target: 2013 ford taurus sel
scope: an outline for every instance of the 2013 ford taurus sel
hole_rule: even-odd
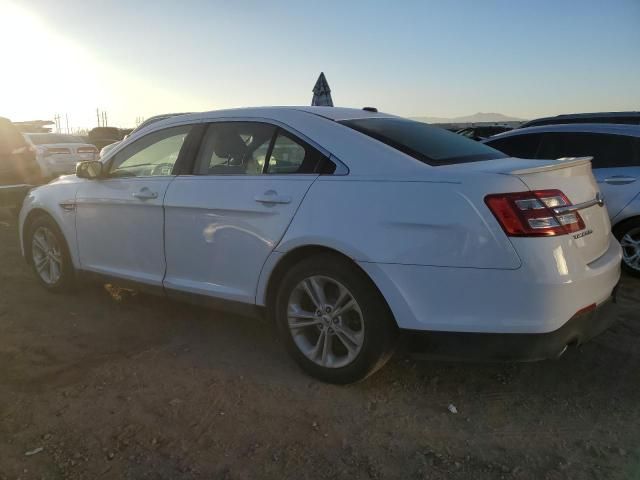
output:
[[[399,332],[410,330],[431,353],[465,356],[475,354],[501,359],[530,360],[557,357],[568,345],[581,343],[604,330],[614,316],[604,314],[620,277],[621,247],[611,235],[609,220],[587,158],[558,161],[512,159],[487,146],[435,127],[378,112],[322,107],[240,109],[175,116],[141,129],[98,161],[79,163],[76,174],[30,191],[20,215],[23,252],[44,287],[55,292],[68,288],[79,273],[97,274],[153,289],[171,297],[213,300],[265,311],[274,319],[293,358],[310,374],[328,382],[345,383],[360,380],[382,366],[393,350]]]

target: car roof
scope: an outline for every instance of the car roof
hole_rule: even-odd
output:
[[[569,132],[580,133],[604,133],[640,137],[640,125],[615,124],[603,123],[577,123],[573,124],[564,124],[548,125],[528,127],[521,128],[498,134],[487,139],[492,140],[514,136],[537,133]]]
[[[605,119],[608,118],[625,117],[631,119],[637,118],[640,122],[640,111],[624,111],[620,112],[597,112],[585,113],[563,114],[554,116],[537,118],[523,123],[524,128],[529,124],[544,122],[548,123],[555,120],[559,121],[568,120],[577,120],[593,118],[601,118]]]
[[[30,136],[44,136],[48,135],[65,136],[78,137],[82,135],[70,134],[66,133],[46,132],[25,132],[22,134]]]
[[[277,120],[291,111],[303,112],[336,121],[371,118],[390,118],[394,117],[393,115],[354,108],[313,106],[267,106],[265,107],[247,107],[217,110],[172,116],[154,123],[167,122],[171,120],[204,120],[213,118],[234,117],[259,117],[270,118]]]

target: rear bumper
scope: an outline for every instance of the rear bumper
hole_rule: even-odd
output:
[[[619,243],[611,236],[608,249],[601,257],[587,265],[575,258],[575,249],[557,246],[558,239],[540,239],[541,251],[527,259],[520,268],[514,270],[437,267],[411,265],[358,263],[372,279],[387,301],[399,328],[409,330],[496,334],[541,334],[555,331],[564,326],[577,312],[594,303],[600,305],[606,301],[619,281],[622,255]]]
[[[482,333],[404,331],[408,338],[410,350],[418,356],[434,358],[498,361],[532,361],[557,358],[570,346],[579,346],[608,329],[617,319],[614,289],[614,295],[594,310],[584,313],[577,314],[561,327],[553,332],[533,334],[506,334]]]

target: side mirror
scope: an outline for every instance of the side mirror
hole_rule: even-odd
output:
[[[103,173],[103,166],[102,162],[98,161],[85,161],[79,162],[76,166],[76,173],[77,177],[81,178],[90,179],[95,179],[101,177]]]

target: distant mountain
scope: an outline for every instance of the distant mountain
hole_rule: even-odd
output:
[[[522,119],[508,116],[500,113],[489,113],[479,112],[472,115],[451,118],[437,117],[411,117],[414,120],[430,123],[462,123],[501,122],[525,121]]]

